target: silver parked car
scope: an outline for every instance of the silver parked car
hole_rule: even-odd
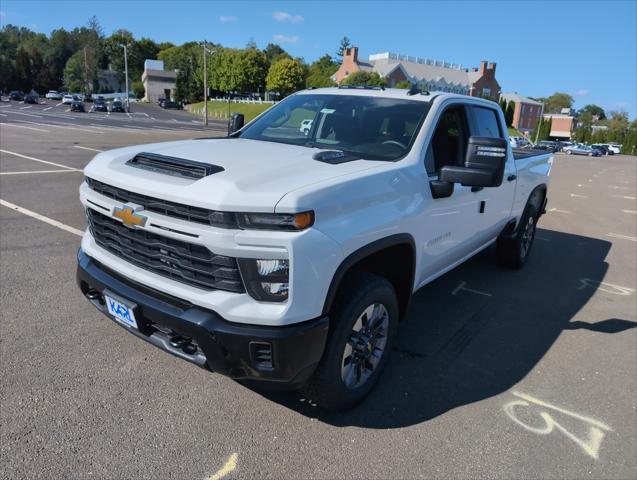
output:
[[[586,145],[580,144],[574,144],[569,147],[565,147],[564,150],[567,154],[583,155],[590,156],[601,156],[601,152],[598,150]]]

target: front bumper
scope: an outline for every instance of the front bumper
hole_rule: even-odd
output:
[[[78,256],[77,283],[84,294],[95,307],[110,318],[102,295],[106,290],[133,303],[139,330],[123,327],[131,333],[174,355],[203,367],[235,379],[249,379],[279,384],[291,388],[299,387],[312,375],[323,353],[328,333],[328,318],[324,317],[288,326],[276,327],[241,325],[228,322],[212,310],[204,309],[136,283],[119,275],[87,255],[80,248]]]

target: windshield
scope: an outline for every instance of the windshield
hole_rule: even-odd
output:
[[[348,95],[338,95],[304,94],[290,97],[273,107],[239,133],[242,138],[297,145],[321,149],[340,150],[360,158],[375,160],[396,160],[407,154],[429,109],[429,103],[420,101]]]

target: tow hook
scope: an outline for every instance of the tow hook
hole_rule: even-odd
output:
[[[105,304],[105,301],[102,294],[98,291],[94,289],[90,289],[92,290],[87,291],[85,295],[87,299],[93,303],[97,302],[102,305]]]

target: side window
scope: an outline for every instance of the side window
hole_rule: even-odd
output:
[[[451,165],[460,166],[464,164],[465,151],[468,139],[468,133],[467,120],[464,106],[459,105],[448,108],[444,111],[439,120],[426,154],[425,161],[427,171],[430,175],[438,172],[441,167],[447,165]]]
[[[496,112],[492,109],[480,107],[472,107],[475,121],[475,127],[477,131],[473,134],[477,136],[483,137],[502,138],[502,132],[501,132]]]

